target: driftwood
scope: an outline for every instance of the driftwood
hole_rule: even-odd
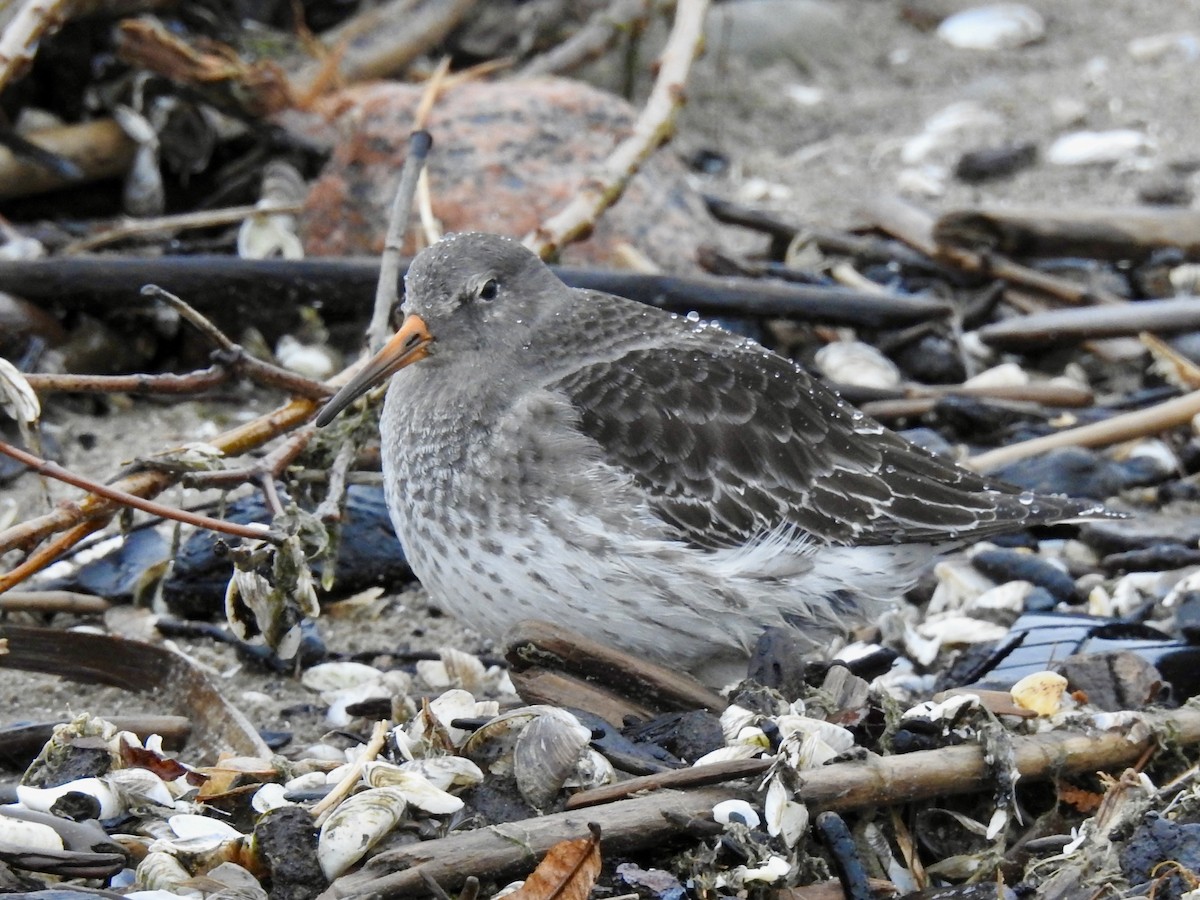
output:
[[[1111,292],[1085,286],[1071,280],[1044,273],[1019,264],[998,253],[988,251],[980,252],[939,243],[935,235],[935,218],[925,211],[897,197],[882,197],[873,202],[868,212],[873,224],[881,230],[902,240],[938,261],[972,274],[991,277],[1044,294],[1070,304],[1111,303],[1118,304],[1126,301]]]
[[[81,682],[106,684],[137,692],[155,691],[158,696],[194,722],[193,735],[201,755],[214,758],[220,753],[269,758],[271,753],[249,721],[209,680],[207,674],[181,653],[166,647],[132,641],[110,636],[6,624],[0,624],[0,640],[7,641],[7,654],[0,654],[0,668],[40,672],[57,675]]]
[[[74,181],[93,181],[123,175],[131,165],[137,146],[113,119],[100,119],[85,123],[48,128],[23,136],[29,141],[45,151],[70,162],[78,170],[79,179],[70,179],[58,172],[14,155],[11,150],[0,148],[0,200],[26,196],[66,186]]]
[[[1022,257],[1075,256],[1098,259],[1140,261],[1159,249],[1176,247],[1189,256],[1200,254],[1200,212],[1191,209],[1154,207],[1111,208],[1014,207],[955,210],[941,215],[933,226],[933,239],[940,244],[975,251],[987,251]]]
[[[1200,327],[1200,297],[1181,297],[1176,299],[1133,302],[1118,306],[1053,310],[1002,321],[980,328],[977,333],[983,342],[999,350],[1024,350],[1052,347],[1089,339],[1136,335],[1142,332],[1173,333],[1192,331]]]
[[[587,834],[589,822],[600,825],[604,853],[620,854],[655,845],[686,830],[690,819],[709,819],[713,804],[745,792],[732,786],[685,791],[666,791],[586,809],[552,814],[413,844],[374,856],[362,870],[336,880],[320,900],[385,900],[424,892],[428,876],[449,890],[457,889],[470,874],[502,881],[527,869],[558,840]],[[886,806],[944,796],[994,789],[994,778],[985,748],[978,746],[957,746],[804,770],[795,798],[814,812],[822,810],[844,811]],[[1070,772],[1087,772],[1129,766],[1154,746],[1156,740],[1116,731],[1087,733],[1062,731],[1013,738],[1013,764],[1023,779],[1054,778]],[[1149,728],[1168,734],[1175,745],[1200,743],[1200,710],[1186,709],[1143,715]]]
[[[568,697],[573,692],[588,690],[590,700],[601,702],[599,707],[585,706],[619,727],[624,713],[604,714],[600,709],[617,709],[612,704],[625,703],[629,712],[642,718],[668,710],[704,709],[722,710],[728,705],[723,698],[687,674],[661,666],[549,623],[527,620],[516,624],[509,633],[507,658],[512,679],[527,702],[557,703],[561,706],[579,706]],[[605,703],[597,684],[619,686],[620,697],[610,696]],[[572,677],[581,683],[571,687]]]
[[[169,285],[174,293],[188,297],[193,306],[220,319],[282,329],[292,327],[298,306],[319,304],[327,323],[365,319],[378,281],[380,264],[377,258],[352,258],[293,260],[247,260],[224,256],[191,256],[148,258],[104,256],[0,262],[0,290],[67,310],[127,306],[145,283]],[[682,277],[559,267],[555,271],[570,286],[605,291],[676,311],[697,311],[704,315],[761,316],[870,328],[896,327],[948,316],[952,307],[938,300],[807,285],[698,276]]]
[[[1157,433],[1189,423],[1196,415],[1200,415],[1200,391],[1195,391],[1145,409],[1118,415],[1103,421],[1073,428],[999,448],[973,456],[964,463],[977,471],[986,472],[1025,458],[1063,447],[1080,446],[1091,447],[1109,445]]]
[[[632,133],[614,148],[596,172],[592,173],[572,200],[560,211],[544,221],[524,239],[524,244],[544,259],[555,257],[564,247],[590,234],[600,216],[620,198],[629,182],[654,152],[674,134],[676,120],[685,98],[685,86],[692,63],[702,50],[704,41],[704,25],[709,0],[677,0],[673,25],[657,64],[655,80],[645,104],[633,124]]]

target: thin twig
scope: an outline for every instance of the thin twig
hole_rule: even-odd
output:
[[[389,723],[385,720],[376,721],[371,737],[344,776],[310,811],[315,823],[319,826],[347,795],[351,793],[360,780],[365,764],[375,759],[384,746],[389,732]]]
[[[386,342],[390,331],[389,324],[391,311],[398,297],[402,249],[417,182],[432,144],[432,138],[428,132],[419,129],[411,135],[407,154],[402,169],[393,204],[380,265],[380,273],[372,316],[367,332],[368,344],[371,353],[377,352]]]
[[[258,524],[241,525],[178,509],[144,499],[133,494],[101,484],[93,480],[69,471],[56,463],[47,461],[0,440],[0,453],[20,462],[37,473],[88,491],[92,494],[161,517],[235,536],[269,541],[272,536],[269,526]]]
[[[143,296],[156,298],[168,304],[215,345],[223,356],[221,360],[240,374],[261,385],[279,388],[298,396],[321,399],[331,396],[332,390],[328,386],[289,370],[253,357],[240,345],[233,341],[205,316],[185,301],[155,284],[147,284],[140,289]]]
[[[66,245],[61,252],[65,256],[92,250],[102,246],[133,237],[155,237],[174,234],[181,231],[239,223],[255,215],[274,214],[295,214],[303,211],[303,204],[295,203],[264,206],[244,206],[213,210],[206,210],[187,213],[124,221],[117,225]]]
[[[530,60],[518,73],[523,77],[534,77],[569,72],[603,55],[620,37],[644,28],[655,4],[653,0],[614,0],[608,7],[593,14],[586,24],[571,36],[548,51]]]
[[[965,462],[967,466],[979,471],[989,471],[1013,462],[1063,447],[1082,446],[1087,447],[1104,446],[1161,432],[1188,423],[1200,413],[1200,391],[1195,391],[1145,409],[1118,415],[1103,421],[1065,430],[975,455]]]
[[[154,394],[191,394],[204,392],[229,381],[232,370],[222,365],[215,365],[208,368],[184,374],[87,375],[65,374],[26,374],[25,379],[37,393],[66,392]]]
[[[684,100],[684,88],[691,65],[703,47],[703,28],[709,0],[679,0],[672,29],[660,59],[658,74],[646,103],[634,124],[632,134],[614,149],[599,171],[582,185],[575,199],[524,239],[526,245],[543,258],[553,257],[566,245],[590,232],[601,214],[618,200],[625,188],[644,162],[673,134],[676,118]]]

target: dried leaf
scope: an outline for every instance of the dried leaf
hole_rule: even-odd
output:
[[[591,835],[587,837],[561,841],[550,848],[542,861],[519,889],[507,895],[508,900],[587,900],[601,868],[600,833],[598,825],[590,824]]]

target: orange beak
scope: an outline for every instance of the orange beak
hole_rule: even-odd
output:
[[[315,421],[318,427],[326,426],[333,418],[358,397],[374,386],[403,368],[424,358],[429,352],[428,346],[433,340],[423,319],[416,315],[408,315],[395,335],[381,350],[364,365],[360,372],[333,397],[318,414]]]

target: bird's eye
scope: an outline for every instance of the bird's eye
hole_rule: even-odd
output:
[[[499,285],[497,279],[489,279],[481,285],[477,293],[478,298],[485,301],[491,301],[495,299],[499,292]]]

